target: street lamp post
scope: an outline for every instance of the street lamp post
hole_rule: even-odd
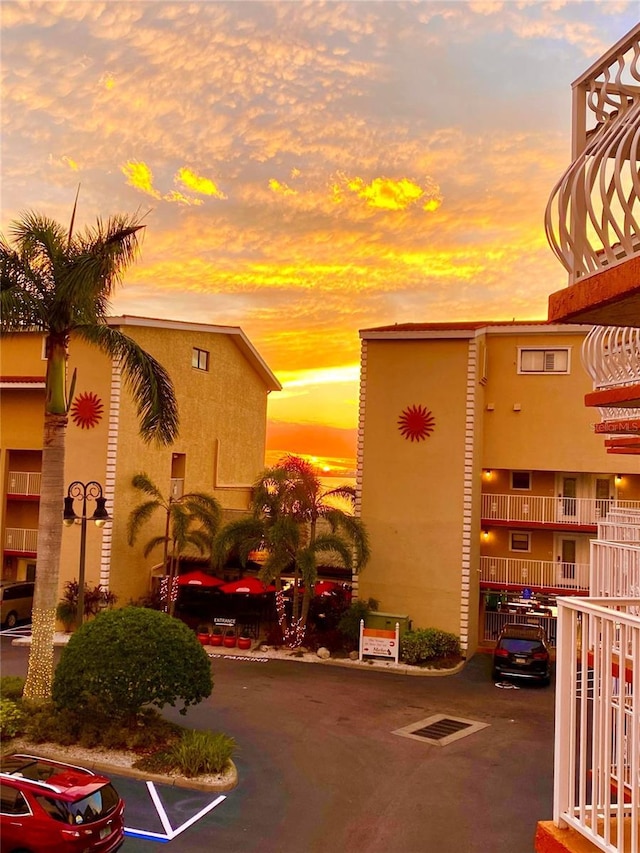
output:
[[[78,627],[83,624],[84,616],[85,564],[86,554],[87,500],[94,500],[96,505],[93,515],[89,518],[99,527],[103,527],[109,517],[106,507],[106,499],[103,495],[102,485],[95,481],[86,482],[74,481],[68,487],[67,495],[64,500],[63,525],[70,526],[79,520],[81,527],[77,608],[76,623]],[[82,513],[78,516],[74,510],[74,501],[82,499]]]

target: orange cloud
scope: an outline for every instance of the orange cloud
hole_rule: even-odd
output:
[[[297,191],[294,190],[287,186],[286,184],[282,183],[275,179],[269,179],[269,185],[270,189],[275,193],[283,195],[296,195]]]
[[[175,180],[186,188],[197,193],[216,197],[222,199],[228,198],[217,186],[213,180],[198,175],[190,169],[183,167],[177,173]]]
[[[422,188],[414,182],[406,178],[396,180],[387,178],[375,178],[368,184],[361,177],[347,178],[341,175],[338,182],[333,185],[333,191],[334,201],[342,201],[345,188],[367,203],[369,207],[381,209],[398,211],[405,210],[427,196],[421,207],[427,211],[435,211],[440,207],[442,200],[439,189],[435,183],[429,179],[427,189]]]
[[[120,169],[127,178],[127,184],[155,198],[161,198],[161,193],[153,187],[153,174],[150,168],[144,163],[137,161],[129,161]]]

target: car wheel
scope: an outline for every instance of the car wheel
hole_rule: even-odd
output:
[[[11,629],[15,627],[17,623],[17,614],[12,611],[7,616],[5,623],[5,628]]]

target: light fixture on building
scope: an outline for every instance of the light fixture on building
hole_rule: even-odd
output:
[[[482,532],[483,539],[487,540],[489,537],[489,531],[485,529]]]
[[[618,474],[616,474],[615,477],[615,481],[616,485],[619,485],[622,481],[622,475]]]

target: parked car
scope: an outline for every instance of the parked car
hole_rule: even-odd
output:
[[[11,754],[0,759],[0,831],[3,853],[93,853],[112,853],[120,848],[124,840],[124,804],[108,778],[83,768],[31,755]]]
[[[31,619],[32,613],[34,590],[34,581],[23,581],[19,582],[0,582],[0,623],[3,627],[12,628],[20,621]]]
[[[492,675],[494,680],[499,680],[504,677],[514,677],[537,680],[545,684],[549,684],[551,673],[551,656],[546,632],[542,627],[535,625],[525,625],[508,623],[501,630],[493,655]]]

